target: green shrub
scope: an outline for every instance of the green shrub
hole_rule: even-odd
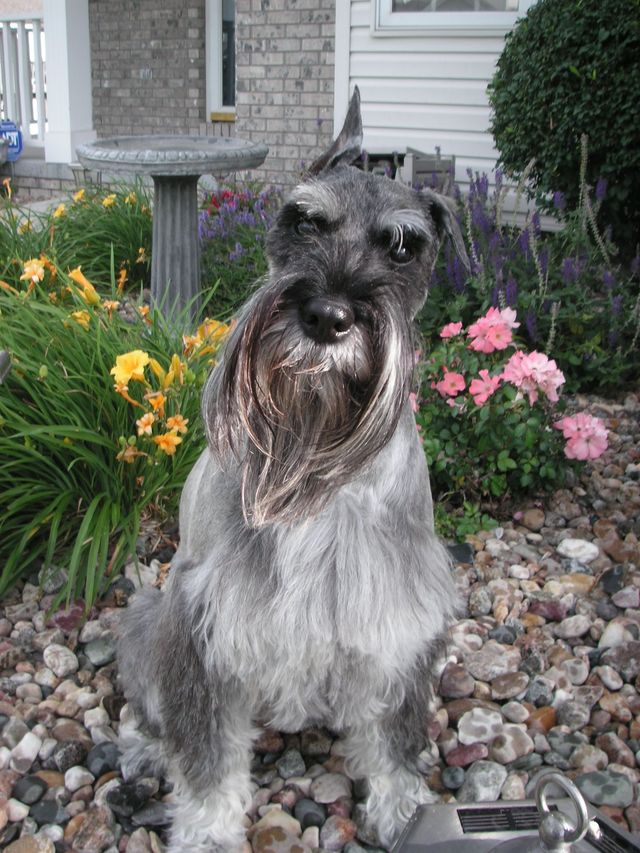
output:
[[[636,0],[538,0],[508,35],[488,92],[493,112],[491,127],[502,165],[507,172],[521,177],[531,159],[535,160],[529,178],[544,206],[544,193],[563,192],[570,207],[578,207],[580,187],[580,143],[582,134],[588,135],[590,154],[586,181],[594,188],[600,179],[608,184],[601,208],[601,223],[612,226],[614,236],[627,256],[633,254],[640,230],[640,98],[640,3]]]
[[[135,542],[143,517],[161,518],[175,511],[182,484],[205,442],[199,416],[201,387],[224,328],[213,322],[183,340],[179,329],[165,325],[161,317],[141,311],[137,322],[123,320],[115,300],[103,300],[80,271],[67,276],[47,258],[30,259],[18,284],[0,283],[0,350],[8,350],[12,366],[0,389],[0,595],[20,577],[53,563],[68,570],[68,582],[60,597],[83,596],[88,606],[135,553]]]

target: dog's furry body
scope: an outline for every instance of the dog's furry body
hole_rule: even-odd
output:
[[[425,718],[432,695],[432,666],[456,606],[447,553],[435,535],[427,469],[408,398],[413,360],[411,321],[423,301],[439,241],[437,200],[345,166],[338,162],[352,156],[360,118],[356,95],[342,134],[316,170],[320,176],[295,189],[268,243],[270,278],[246,307],[205,392],[204,410],[211,443],[187,479],[180,507],[181,540],[166,590],[137,593],[123,622],[118,660],[134,718],[136,731],[122,723],[125,773],[132,776],[149,760],[168,771],[175,784],[176,799],[170,851],[232,851],[243,842],[242,815],[252,798],[249,768],[252,742],[261,723],[289,732],[320,724],[343,734],[349,773],[368,778],[371,792],[366,806],[384,844],[390,844],[417,804],[430,797],[414,763],[425,742]],[[402,245],[412,245],[411,259],[405,261]],[[398,261],[388,262],[389,240]],[[326,309],[331,321],[319,333]]]

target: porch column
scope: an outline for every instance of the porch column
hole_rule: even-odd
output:
[[[93,128],[92,102],[91,54],[90,49],[88,0],[43,0],[43,11],[46,53],[47,93],[47,112],[48,128],[45,134],[45,158],[47,162],[69,163],[77,161],[75,150],[77,145],[95,140],[96,134]]]

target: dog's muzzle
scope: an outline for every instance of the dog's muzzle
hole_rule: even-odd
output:
[[[336,297],[327,297],[315,296],[304,303],[300,309],[300,321],[304,333],[318,343],[326,344],[336,342],[344,338],[351,330],[355,321],[354,311],[346,300]]]

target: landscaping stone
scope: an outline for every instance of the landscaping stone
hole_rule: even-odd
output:
[[[464,802],[499,798],[510,801],[532,796],[537,776],[560,769],[576,779],[587,797],[640,838],[640,810],[637,799],[640,776],[640,607],[636,600],[640,584],[636,537],[640,512],[640,395],[634,394],[630,403],[612,403],[610,450],[584,468],[572,487],[551,494],[494,533],[474,535],[466,546],[465,561],[453,567],[464,600],[474,606],[451,628],[446,665],[440,675],[436,707],[427,724],[435,746],[422,751],[419,764],[437,794]],[[19,853],[53,853],[53,845],[80,853],[131,853],[162,853],[171,796],[170,785],[157,778],[122,780],[117,734],[124,698],[120,695],[113,655],[117,612],[114,588],[87,619],[80,602],[46,617],[52,601],[29,582],[0,601],[0,825],[0,848]],[[333,732],[312,727],[295,735],[266,730],[256,743],[252,777],[258,786],[253,793],[249,834],[252,851],[295,853],[335,849],[350,853],[383,853],[375,829],[362,809],[368,786],[348,779]],[[580,542],[577,553],[563,554],[571,540]],[[618,565],[602,554],[628,556]]]

